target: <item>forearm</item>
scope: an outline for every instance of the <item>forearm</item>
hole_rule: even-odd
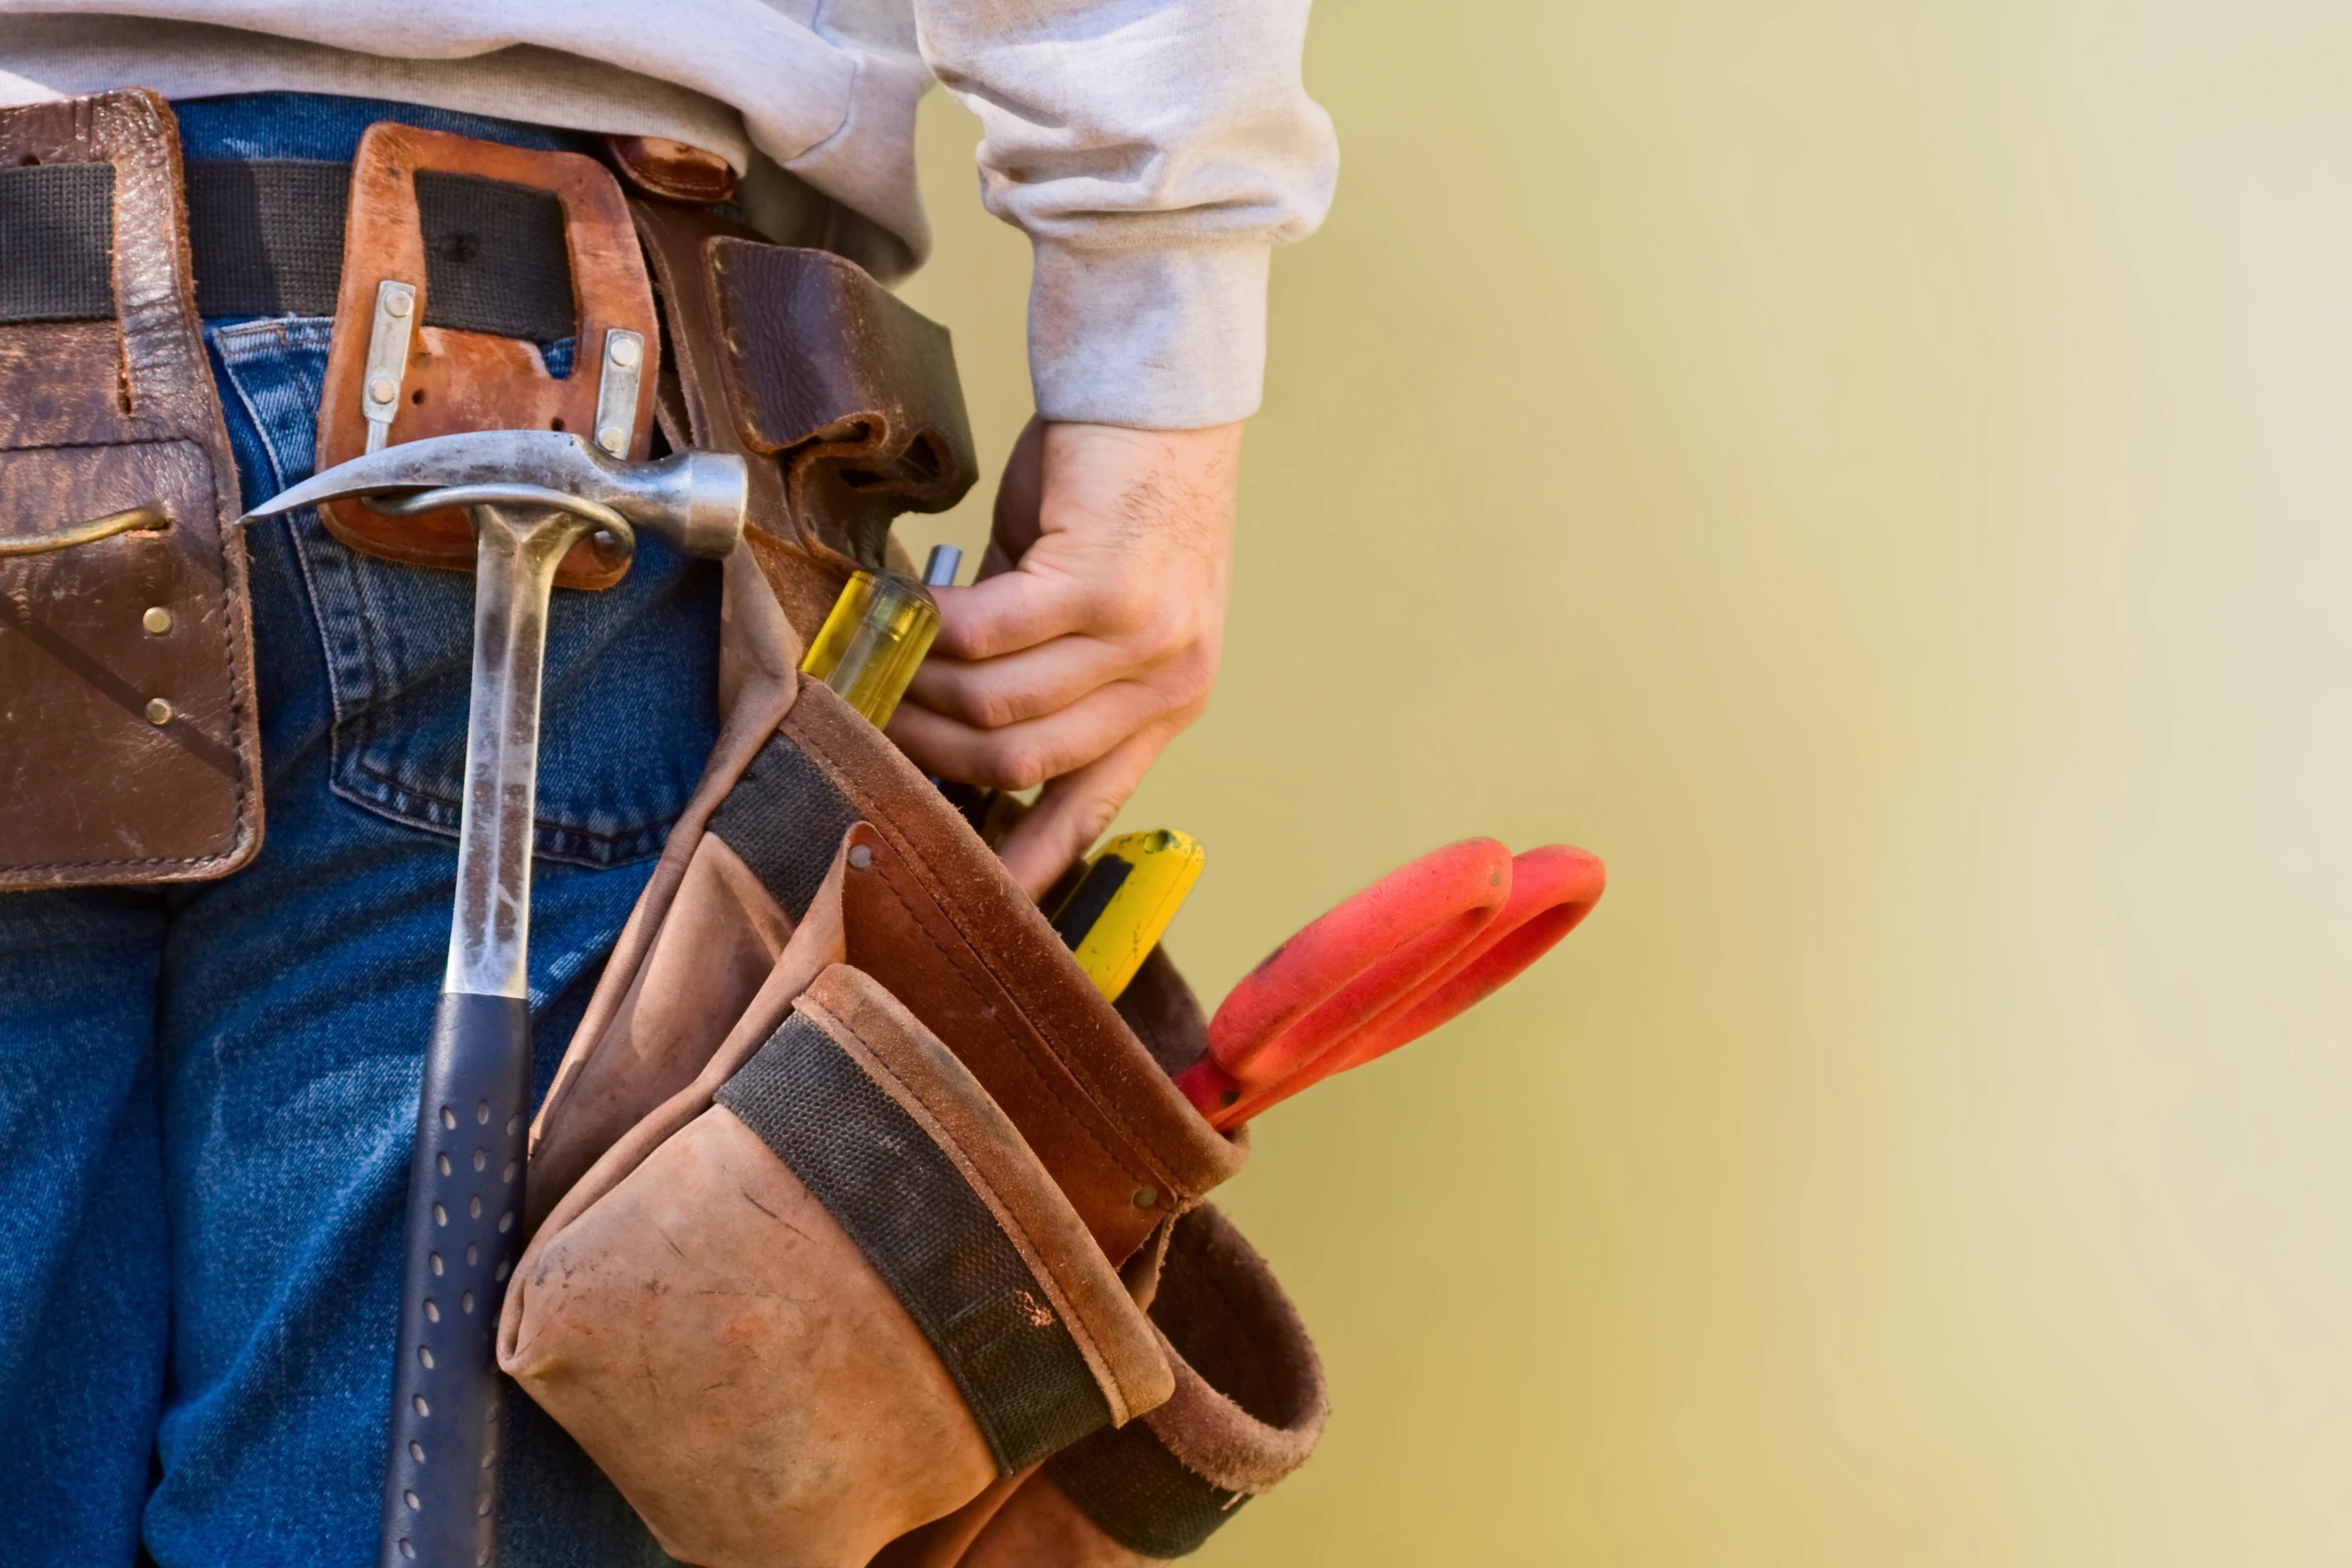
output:
[[[1192,430],[1229,423],[1256,410],[1264,372],[1265,261],[1272,247],[1309,234],[1328,210],[1338,162],[1329,120],[1306,94],[1300,76],[1307,0],[915,0],[922,51],[948,90],[982,120],[981,195],[991,212],[1029,233],[1037,250],[1030,305],[1030,359],[1037,408],[1045,419]]]

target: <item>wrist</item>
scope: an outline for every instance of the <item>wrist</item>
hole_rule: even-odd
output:
[[[1255,412],[1261,401],[1265,352],[1265,289],[1270,247],[1247,244],[1124,250],[1083,249],[1044,237],[1036,241],[1029,319],[1030,364],[1037,410],[1046,420],[1157,430],[1194,430],[1233,424]]]

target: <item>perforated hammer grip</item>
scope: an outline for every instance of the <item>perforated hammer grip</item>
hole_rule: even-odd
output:
[[[507,1385],[495,1366],[495,1336],[503,1292],[520,1248],[530,1059],[529,1005],[521,999],[470,994],[442,995],[425,1060],[407,1205],[402,1309],[382,1520],[379,1568],[485,1568],[497,1563],[501,1431]]]

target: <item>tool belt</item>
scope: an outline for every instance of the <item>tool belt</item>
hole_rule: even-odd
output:
[[[892,516],[953,505],[977,471],[947,333],[892,297],[853,262],[814,247],[771,243],[665,168],[615,144],[633,197],[603,163],[578,153],[532,152],[384,123],[371,130],[353,165],[272,161],[183,165],[171,111],[153,93],[132,89],[0,112],[0,889],[200,879],[233,872],[259,848],[264,822],[249,609],[235,469],[198,324],[202,316],[290,313],[337,318],[320,426],[320,468],[379,444],[476,428],[574,428],[616,456],[645,458],[656,441],[742,454],[752,467],[751,550],[794,626],[812,633],[853,569],[884,565]],[[470,570],[471,533],[455,513],[396,518],[344,501],[321,510],[328,527],[357,550],[421,564]],[[558,583],[590,589],[618,580],[626,554],[592,538],[567,557]],[[811,192],[804,238],[835,227]],[[568,342],[576,363],[556,375],[547,355]]]
[[[681,191],[616,157],[633,197],[596,162],[378,125],[353,164],[182,166],[170,111],[137,89],[0,114],[0,889],[222,876],[260,842],[259,758],[235,475],[197,326],[200,314],[334,313],[320,468],[382,445],[471,428],[571,427],[619,457],[694,447],[741,455],[751,467],[751,531],[724,568],[720,736],[531,1128],[523,1250],[498,1322],[500,1364],[583,1446],[675,1557],[707,1567],[1140,1563],[1181,1555],[1312,1451],[1326,1405],[1313,1351],[1271,1274],[1203,1198],[1244,1163],[1247,1136],[1213,1130],[1169,1079],[1207,1048],[1201,1007],[1158,952],[1112,1005],[958,811],[879,733],[796,666],[851,571],[885,565],[895,515],[953,505],[976,468],[947,336],[838,255],[764,240],[691,183]],[[352,547],[436,569],[466,565],[449,521],[334,503],[324,520]],[[560,581],[593,591],[626,568],[590,538],[565,558]]]

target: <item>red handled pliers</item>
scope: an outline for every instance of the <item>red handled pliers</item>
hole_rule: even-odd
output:
[[[1244,978],[1225,998],[1209,1025],[1209,1054],[1177,1076],[1177,1085],[1215,1127],[1229,1129],[1320,1080],[1391,1051],[1451,1019],[1514,978],[1573,929],[1602,894],[1606,872],[1598,858],[1569,846],[1546,846],[1515,857],[1498,841],[1478,837],[1424,855],[1377,881],[1301,930]]]

